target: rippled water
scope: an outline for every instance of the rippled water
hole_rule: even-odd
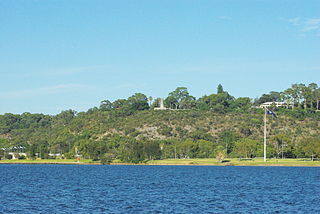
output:
[[[186,166],[87,166],[65,165],[0,165],[0,213],[200,213],[320,213],[320,168],[298,167],[246,167]]]

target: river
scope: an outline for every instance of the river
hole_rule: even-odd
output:
[[[246,167],[236,166],[142,166],[100,165],[96,166],[86,165],[12,165],[0,164],[0,213],[106,213],[240,213],[320,213],[320,167],[256,167],[250,166]]]

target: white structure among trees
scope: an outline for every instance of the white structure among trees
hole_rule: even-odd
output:
[[[164,106],[164,102],[163,98],[160,98],[159,105],[161,106],[159,107],[154,108],[154,110],[166,110],[168,109]]]
[[[292,104],[289,104],[285,102],[266,102],[262,104],[258,107],[261,108],[265,108],[273,106],[278,107],[285,107],[287,108],[292,107]]]

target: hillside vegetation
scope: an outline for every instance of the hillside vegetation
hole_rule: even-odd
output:
[[[95,107],[85,112],[65,111],[53,116],[41,114],[24,113],[20,115],[8,113],[0,116],[0,158],[10,158],[9,152],[26,152],[29,158],[50,158],[49,154],[62,154],[66,158],[73,158],[79,156],[108,163],[116,158],[126,162],[140,162],[151,160],[170,158],[218,158],[222,160],[226,157],[250,158],[263,156],[263,122],[264,110],[255,107],[264,102],[278,102],[288,100],[288,108],[284,107],[280,108],[270,107],[277,115],[277,119],[268,114],[268,146],[267,153],[268,157],[287,158],[307,157],[312,159],[320,156],[320,112],[316,111],[319,107],[318,88],[309,83],[308,89],[310,94],[299,92],[296,97],[287,93],[286,97],[282,92],[270,92],[253,101],[249,98],[234,98],[219,85],[217,93],[202,97],[197,100],[189,94],[186,88],[180,86],[165,99],[165,104],[168,110],[152,110],[158,106],[159,99],[147,98],[145,94],[138,93],[126,99],[122,99],[111,102],[107,100],[102,101],[100,107]],[[300,91],[306,90],[301,85]]]

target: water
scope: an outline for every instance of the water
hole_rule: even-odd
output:
[[[320,213],[320,168],[298,167],[246,167],[186,166],[87,166],[65,165],[0,165],[0,213],[127,213],[258,213]]]

